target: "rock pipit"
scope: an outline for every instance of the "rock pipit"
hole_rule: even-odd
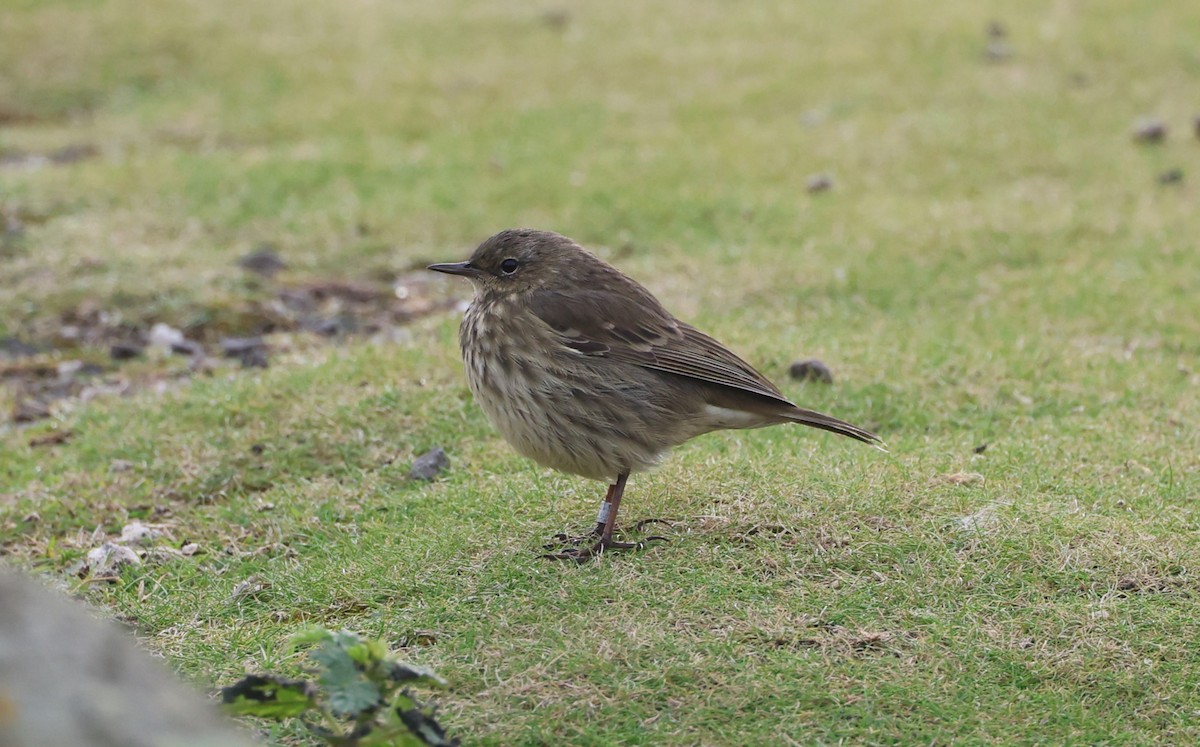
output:
[[[503,231],[482,242],[468,261],[431,265],[428,269],[468,277],[475,287],[475,298],[461,322],[460,342],[470,389],[492,423],[518,452],[547,467],[610,483],[593,534],[596,543],[549,557],[584,560],[609,548],[631,548],[638,544],[614,541],[612,532],[628,475],[654,466],[669,449],[713,430],[755,428],[790,422],[819,428],[881,447],[883,442],[869,431],[833,417],[795,406],[765,377],[716,340],[672,316],[648,290],[568,238],[552,232],[520,229]]]

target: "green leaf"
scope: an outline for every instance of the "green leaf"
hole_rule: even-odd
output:
[[[354,669],[354,663],[345,648],[339,645],[336,638],[330,637],[309,654],[310,658],[324,669],[339,669],[347,667]]]
[[[335,686],[331,684],[327,684],[330,709],[336,714],[346,716],[356,716],[364,711],[374,708],[380,703],[381,697],[379,690],[375,683],[364,679],[360,679]]]
[[[315,705],[315,689],[311,683],[303,680],[289,680],[268,675],[251,675],[221,690],[223,705],[229,712],[240,715],[251,715],[279,720],[289,717],[301,715]]]
[[[386,652],[382,654],[378,654],[375,647],[371,645],[374,642],[367,640],[359,640],[353,644],[345,647],[348,655],[357,663],[364,668],[370,668],[375,662],[379,661]]]
[[[381,694],[376,684],[367,679],[351,657],[347,649],[338,644],[337,639],[327,641],[310,656],[322,666],[319,681],[325,688],[331,710],[337,715],[356,715],[364,711],[378,706],[381,700]]]

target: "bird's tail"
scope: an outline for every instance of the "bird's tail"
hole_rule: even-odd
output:
[[[814,411],[797,407],[792,410],[781,413],[786,419],[808,426],[828,431],[864,442],[886,452],[888,448],[881,438],[869,431],[834,417]]]

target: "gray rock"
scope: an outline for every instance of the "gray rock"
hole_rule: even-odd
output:
[[[106,541],[100,546],[89,551],[86,557],[85,567],[94,577],[112,577],[123,567],[127,565],[139,565],[142,561],[135,551],[123,545]]]
[[[834,180],[832,175],[825,173],[818,173],[809,176],[806,181],[806,190],[810,193],[816,193],[828,191],[834,187]]]
[[[145,347],[138,343],[132,342],[119,342],[113,344],[110,348],[110,357],[114,360],[121,361],[134,359],[142,355]]]
[[[266,368],[269,364],[269,356],[267,344],[260,336],[242,338],[228,337],[221,339],[220,344],[221,351],[225,357],[238,359],[243,368]]]
[[[132,638],[114,624],[91,616],[84,605],[70,601],[4,568],[0,568],[0,744],[4,747],[64,747],[70,745],[93,747],[251,747],[254,743],[212,708],[204,696],[185,685],[133,642]]]
[[[1166,138],[1168,131],[1166,123],[1161,120],[1153,118],[1141,118],[1135,122],[1133,132],[1133,137],[1135,141],[1155,144],[1163,142]]]
[[[417,457],[410,468],[409,475],[411,479],[433,480],[439,474],[449,467],[450,461],[444,450],[440,447],[436,447]]]
[[[266,277],[272,277],[280,271],[288,267],[287,263],[281,258],[276,248],[270,244],[263,244],[238,260],[238,264],[243,268]]]
[[[1184,173],[1182,169],[1178,168],[1173,168],[1159,174],[1157,178],[1158,183],[1162,185],[1182,184],[1184,177]]]
[[[789,375],[794,379],[805,381],[816,381],[821,383],[830,384],[834,381],[831,371],[822,361],[815,359],[807,359],[793,362],[789,368]]]

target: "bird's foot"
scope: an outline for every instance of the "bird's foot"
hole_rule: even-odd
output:
[[[598,525],[591,534],[575,537],[562,533],[555,536],[552,542],[545,545],[543,549],[560,551],[545,554],[541,557],[553,560],[572,560],[578,563],[582,563],[611,551],[643,550],[654,542],[670,542],[670,538],[660,535],[651,535],[638,541],[630,542],[611,539],[604,541],[603,536],[602,525]],[[646,525],[656,523],[671,525],[669,521],[662,519],[646,519],[638,522],[631,528],[631,532],[640,532]]]

